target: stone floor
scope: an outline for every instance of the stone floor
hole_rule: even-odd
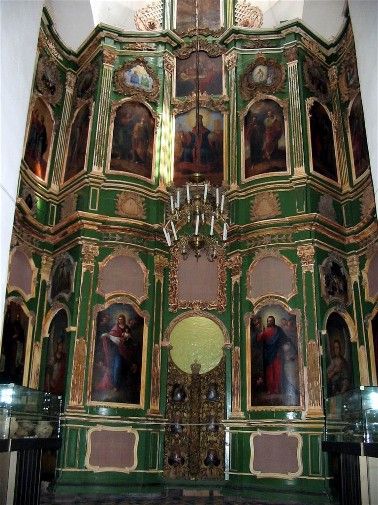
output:
[[[174,496],[148,495],[143,497],[140,495],[108,495],[100,494],[94,495],[82,494],[72,495],[56,494],[46,491],[41,493],[40,505],[45,505],[139,505],[311,505],[302,502],[284,501],[272,501],[259,499],[235,497],[209,496]]]

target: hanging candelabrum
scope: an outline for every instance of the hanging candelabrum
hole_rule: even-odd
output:
[[[214,261],[218,255],[218,248],[226,246],[228,233],[226,187],[214,187],[199,173],[195,173],[190,177],[190,181],[182,189],[172,186],[168,188],[169,199],[166,210],[166,221],[163,227],[164,234],[169,247],[177,247],[185,261],[189,254],[192,250],[197,260],[201,257],[201,252],[204,251],[209,261]]]

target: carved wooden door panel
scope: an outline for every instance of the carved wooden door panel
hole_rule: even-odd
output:
[[[207,480],[224,480],[224,456],[225,435],[222,420],[225,416],[225,361],[223,357],[219,364],[212,370],[204,374],[200,374],[200,365],[196,363],[192,364],[192,374],[181,371],[169,358],[166,411],[166,416],[168,420],[165,436],[164,477],[174,479]]]

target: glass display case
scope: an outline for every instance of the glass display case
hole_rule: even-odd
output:
[[[41,442],[49,440],[50,443],[59,438],[60,430],[61,397],[53,394],[32,389],[13,384],[4,384],[0,386],[0,450],[17,450],[17,441],[39,441],[39,446]]]
[[[378,443],[378,387],[366,387],[363,386],[326,399],[325,404],[325,442],[340,442],[364,444],[374,444]]]

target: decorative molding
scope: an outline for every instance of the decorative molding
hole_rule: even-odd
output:
[[[190,57],[193,52],[202,51],[206,52],[208,56],[212,58],[221,56],[223,54],[227,51],[227,47],[223,47],[218,44],[214,42],[209,42],[200,38],[197,45],[197,40],[194,40],[180,48],[174,51],[175,56],[180,59],[186,59]]]
[[[145,198],[140,196],[137,192],[131,191],[123,191],[117,195],[116,208],[115,213],[120,216],[125,217],[135,218],[139,219],[144,220],[146,219]]]
[[[195,107],[198,101],[201,108],[202,107],[207,108],[214,111],[218,111],[224,113],[228,111],[228,107],[229,97],[224,95],[219,98],[215,98],[211,95],[208,95],[207,92],[201,93],[200,91],[198,100],[194,92],[185,98],[185,100],[181,100],[173,98],[172,100],[173,110],[173,114],[175,115],[187,112]]]
[[[260,193],[255,197],[251,203],[251,208],[250,215],[251,221],[257,221],[275,217],[281,215],[281,211],[280,204],[279,200],[276,194],[270,191]]]
[[[157,1],[149,4],[143,7],[136,11],[134,15],[134,22],[137,30],[142,31],[157,31],[162,30],[163,18],[163,1]]]
[[[249,28],[260,28],[263,23],[263,13],[259,7],[255,6],[247,0],[238,0],[235,6],[235,20],[236,26],[244,27]]]
[[[325,62],[326,58],[325,54],[321,51],[318,44],[312,39],[307,38],[302,30],[298,31],[302,36],[301,41],[306,48],[314,55],[318,58]]]

